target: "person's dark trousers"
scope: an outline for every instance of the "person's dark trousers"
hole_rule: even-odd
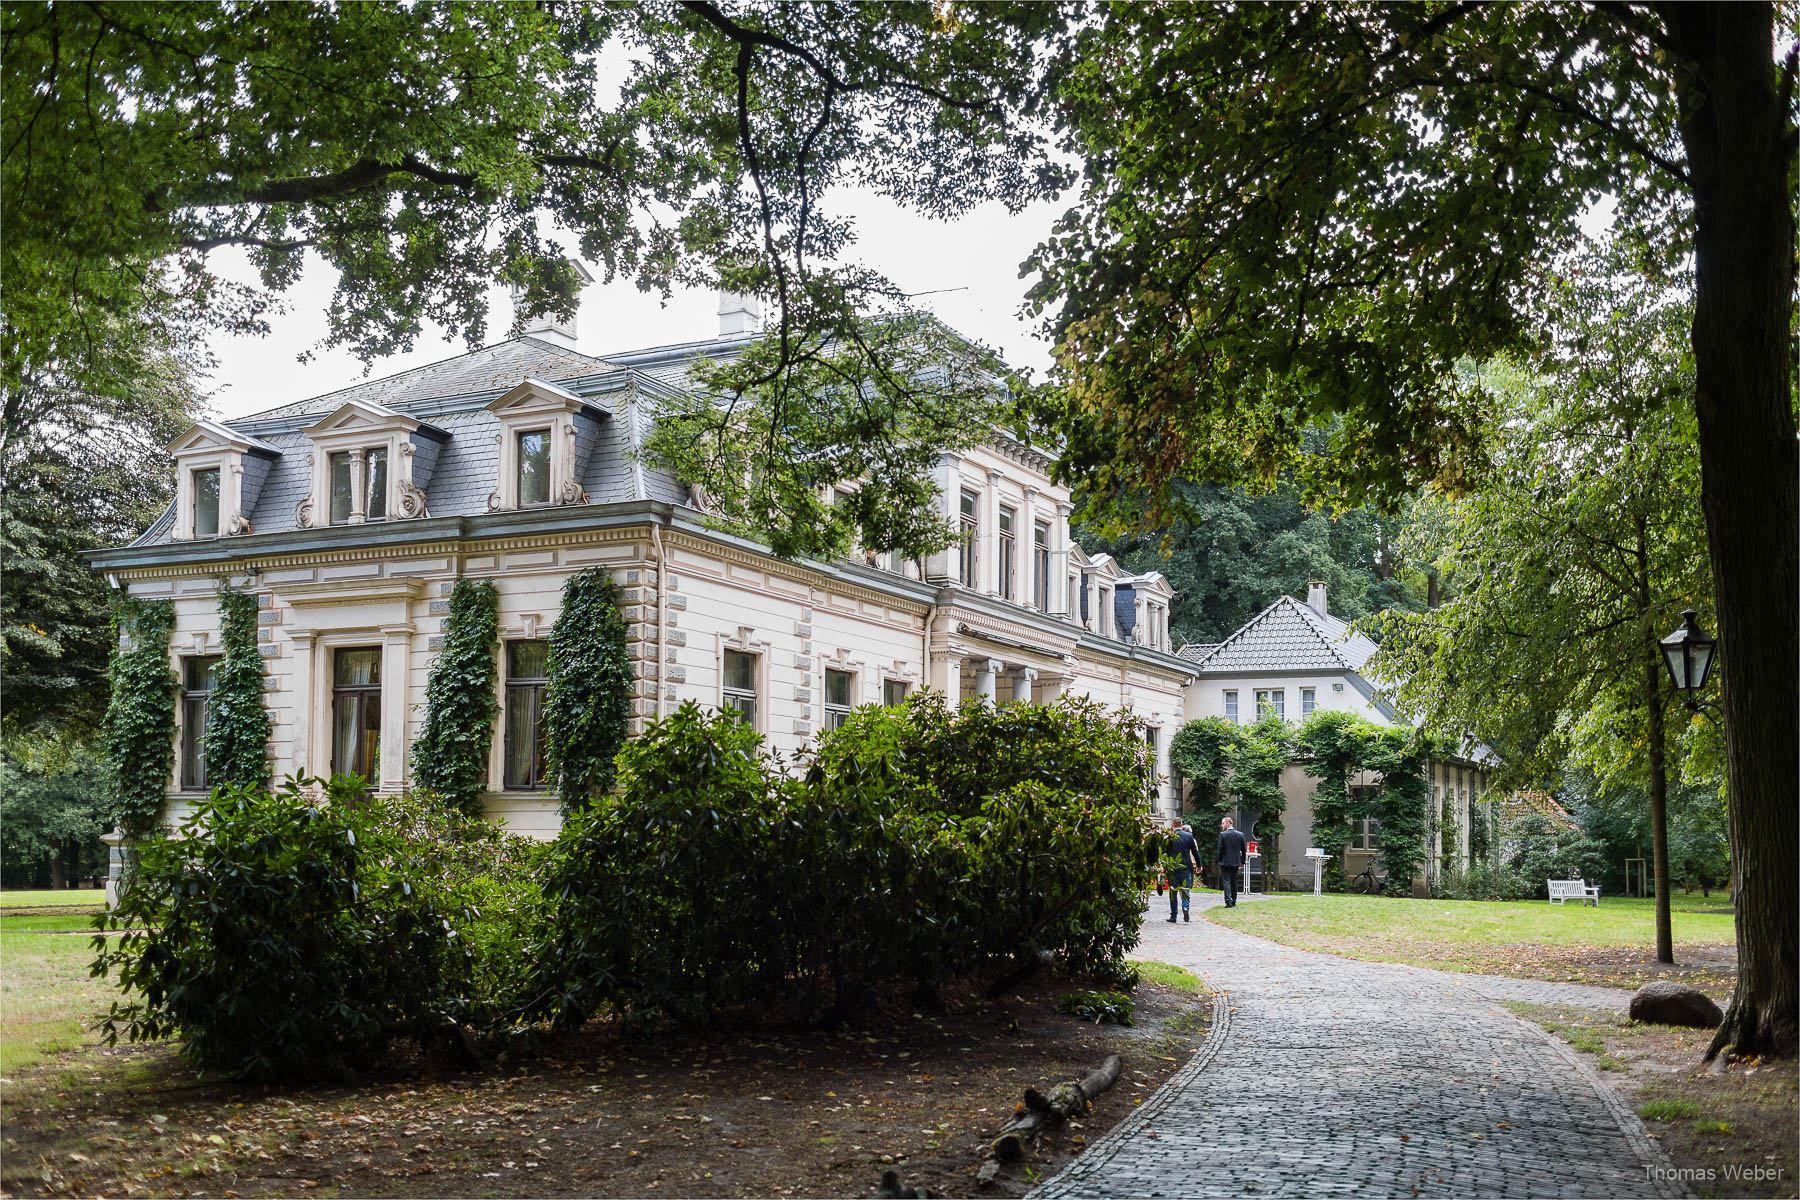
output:
[[[1170,868],[1165,871],[1169,888],[1170,920],[1175,920],[1178,915],[1177,909],[1179,896],[1179,908],[1183,914],[1189,909],[1192,881],[1192,868]]]
[[[1221,885],[1226,906],[1234,906],[1237,901],[1239,868],[1234,867],[1220,866]]]

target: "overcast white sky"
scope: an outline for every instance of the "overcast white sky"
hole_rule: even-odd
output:
[[[959,331],[998,349],[1012,366],[1042,373],[1049,363],[1048,346],[1036,336],[1036,323],[1018,316],[1027,281],[1019,279],[1019,265],[1049,230],[1066,202],[1040,204],[1015,217],[997,203],[979,208],[953,224],[931,221],[870,193],[844,190],[830,195],[827,202],[856,219],[860,239],[849,255],[879,270],[909,292],[938,292],[917,301]],[[208,384],[214,412],[228,419],[331,391],[365,378],[363,366],[344,348],[319,351],[309,363],[296,361],[301,352],[316,348],[325,332],[324,314],[334,283],[333,273],[315,259],[298,285],[285,294],[287,313],[273,317],[269,337],[215,335],[208,344],[219,362]],[[666,305],[623,281],[586,288],[577,326],[579,350],[598,355],[714,336],[718,328],[716,292],[678,291]],[[370,376],[379,376],[460,354],[465,345],[430,326],[412,352],[375,363]],[[504,339],[511,322],[511,307],[503,288],[491,293],[488,343]],[[221,253],[215,262],[222,273],[251,284],[255,277],[243,256]]]

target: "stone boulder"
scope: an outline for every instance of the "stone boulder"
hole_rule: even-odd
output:
[[[1629,1005],[1629,1015],[1632,1020],[1646,1023],[1716,1029],[1723,1021],[1723,1012],[1709,997],[1691,986],[1667,980],[1660,980],[1645,984],[1634,993]]]

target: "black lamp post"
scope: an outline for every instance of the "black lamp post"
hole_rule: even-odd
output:
[[[1684,610],[1682,626],[1660,640],[1660,648],[1675,687],[1691,709],[1696,708],[1695,694],[1705,685],[1715,656],[1716,640],[1698,627],[1695,610]]]

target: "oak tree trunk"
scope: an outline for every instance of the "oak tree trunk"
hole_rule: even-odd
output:
[[[1675,74],[1694,207],[1696,296],[1693,336],[1702,493],[1717,605],[1720,685],[1727,749],[1731,854],[1736,896],[1739,975],[1731,1005],[1708,1053],[1794,1055],[1796,1046],[1800,918],[1800,805],[1800,749],[1795,740],[1800,724],[1800,635],[1794,615],[1800,588],[1800,481],[1790,344],[1794,284],[1793,131],[1773,44],[1774,9],[1767,3],[1661,6],[1660,11],[1679,59]]]

